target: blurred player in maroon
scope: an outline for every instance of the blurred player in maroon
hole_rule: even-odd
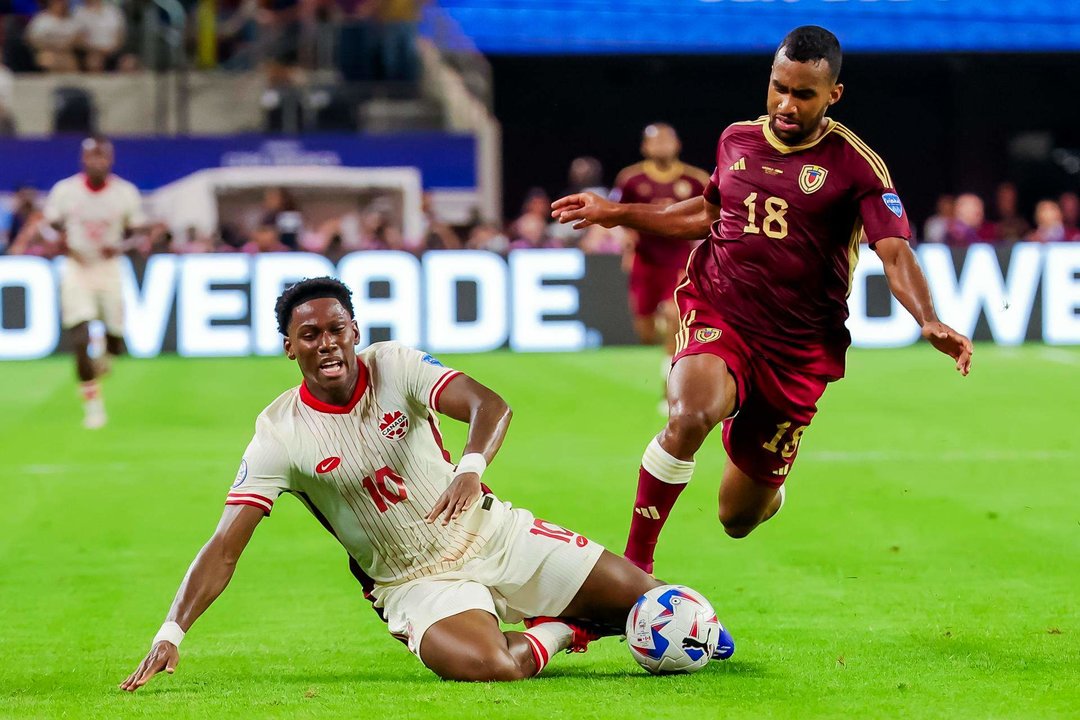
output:
[[[634,242],[628,252],[629,270],[629,298],[636,333],[643,344],[656,344],[664,337],[668,356],[664,376],[675,348],[675,330],[678,325],[678,317],[672,297],[675,289],[685,276],[685,267],[694,244],[684,240],[646,232],[631,233]],[[624,203],[650,203],[662,208],[701,195],[710,179],[708,173],[701,169],[679,162],[681,143],[673,127],[663,123],[656,123],[644,128],[640,152],[645,159],[622,170],[617,177],[610,199]]]
[[[719,492],[719,518],[730,536],[742,538],[781,509],[784,483],[827,383],[843,377],[845,353],[849,343],[846,300],[862,237],[881,257],[890,289],[921,326],[923,338],[951,358],[964,376],[970,371],[972,342],[937,319],[927,284],[908,243],[909,220],[883,161],[847,128],[824,115],[842,96],[840,47],[834,35],[821,27],[803,26],[790,32],[775,54],[767,96],[767,116],[729,126],[719,139],[716,168],[703,195],[665,208],[648,204],[620,205],[591,194],[572,195],[553,203],[553,216],[564,222],[624,227],[686,239],[711,237],[691,255],[687,279],[675,293],[681,322],[669,387],[669,418],[665,429],[650,443],[643,456],[626,557],[651,572],[656,541],[674,503],[693,473],[695,454],[714,427],[725,420],[722,437],[729,457]]]

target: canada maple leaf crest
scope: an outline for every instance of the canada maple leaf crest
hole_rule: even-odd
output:
[[[399,440],[407,434],[409,426],[408,418],[402,411],[396,411],[384,413],[379,424],[379,429],[383,436],[390,440]]]

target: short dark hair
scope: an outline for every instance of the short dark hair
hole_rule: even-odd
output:
[[[305,279],[286,288],[277,299],[275,306],[279,333],[283,336],[288,336],[288,327],[293,310],[299,305],[314,299],[325,298],[332,298],[338,300],[349,313],[351,317],[355,317],[354,309],[351,296],[351,290],[339,280],[327,276]]]
[[[790,59],[797,62],[811,62],[823,60],[829,65],[834,82],[838,77],[840,72],[842,60],[842,53],[840,43],[834,34],[823,27],[812,25],[796,27],[784,38],[777,50],[778,55],[781,51]]]

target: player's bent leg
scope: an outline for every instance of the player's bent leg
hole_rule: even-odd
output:
[[[659,313],[663,320],[664,326],[663,331],[664,343],[667,356],[670,358],[674,356],[676,347],[676,334],[679,327],[679,320],[678,311],[675,303],[670,301],[662,303],[659,309]]]
[[[668,382],[669,418],[666,426],[659,436],[659,445],[668,453],[680,460],[690,461],[714,427],[734,412],[737,396],[735,380],[731,375],[724,360],[713,354],[700,354],[683,357],[676,362],[671,371]]]
[[[657,341],[657,332],[655,318],[651,315],[641,315],[633,314],[633,325],[637,336],[642,344],[647,345],[654,345]]]
[[[574,598],[562,613],[561,617],[589,620],[609,632],[621,632],[631,608],[641,595],[662,583],[626,559],[605,550]]]
[[[89,322],[82,322],[75,325],[68,330],[69,337],[76,362],[76,369],[79,380],[85,383],[95,379],[95,369],[93,361],[89,354],[90,342]]]
[[[712,429],[734,410],[737,395],[735,382],[724,360],[712,354],[684,356],[675,363],[668,380],[669,419],[666,427],[646,448],[640,468],[634,512],[624,556],[647,573],[652,573],[654,554],[659,535],[679,495],[691,479],[694,467],[694,456]]]
[[[757,526],[769,519],[777,512],[782,501],[782,496],[778,488],[756,481],[737,467],[730,459],[725,468],[719,492],[719,502],[718,517],[728,535],[733,538],[743,538],[750,534]]]
[[[530,644],[522,632],[503,633],[495,616],[484,610],[468,610],[433,623],[424,634],[419,651],[421,662],[440,677],[447,680],[480,682],[520,680],[535,675],[538,670]]]
[[[76,369],[80,384],[79,390],[83,401],[84,414],[83,425],[88,429],[97,429],[103,427],[106,423],[107,419],[96,376],[97,374],[95,364],[89,353],[90,341],[89,322],[82,322],[71,327],[68,331],[76,362]]]

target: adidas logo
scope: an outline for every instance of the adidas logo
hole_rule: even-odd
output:
[[[791,465],[785,465],[780,468],[775,470],[770,473],[776,476],[784,477],[788,475],[790,470]]]
[[[742,157],[734,163],[729,167],[729,170],[734,171],[746,170],[746,157]]]
[[[660,519],[660,515],[655,506],[650,506],[646,507],[636,507],[634,512],[644,517],[656,520]]]

